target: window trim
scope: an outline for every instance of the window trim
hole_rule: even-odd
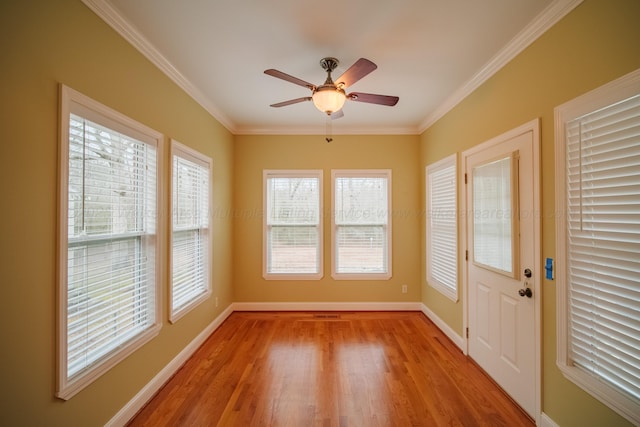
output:
[[[459,298],[458,273],[459,266],[458,261],[459,240],[458,235],[458,219],[457,215],[458,205],[458,159],[457,152],[425,167],[425,209],[426,214],[425,223],[426,236],[425,234],[426,250],[426,271],[425,275],[428,285],[435,289],[452,301],[457,302]],[[454,245],[454,262],[456,266],[455,272],[455,276],[453,285],[443,283],[442,281],[432,275],[432,259],[430,250],[432,233],[430,223],[431,213],[430,175],[453,166],[453,190],[455,194],[453,209],[455,217],[456,229],[456,235]]]
[[[211,225],[212,221],[211,215],[212,209],[212,159],[205,155],[181,143],[174,139],[171,139],[170,156],[170,184],[171,190],[169,195],[171,210],[171,214],[169,220],[170,224],[169,263],[169,322],[174,323],[211,296],[212,292],[211,266],[212,252],[213,246]],[[173,249],[174,228],[173,219],[174,202],[173,193],[173,180],[174,176],[173,163],[174,157],[179,157],[188,160],[201,166],[207,169],[208,173],[208,203],[207,210],[208,214],[206,231],[207,259],[203,260],[205,263],[205,288],[203,292],[197,295],[187,303],[177,309],[174,309],[173,302],[173,260],[174,256]],[[198,228],[199,231],[204,228]]]
[[[392,277],[392,249],[393,245],[392,238],[392,205],[392,169],[332,169],[331,174],[331,231],[332,244],[331,267],[331,275],[334,280],[390,280]],[[335,186],[336,179],[344,177],[359,178],[365,177],[378,178],[387,178],[387,213],[386,236],[386,271],[379,273],[340,273],[336,271],[337,263],[337,236],[338,226],[335,220],[336,215],[335,212],[336,207],[335,198],[336,195]]]
[[[568,294],[569,290],[567,278],[567,252],[566,195],[566,185],[565,166],[566,156],[565,123],[573,119],[605,107],[640,93],[640,68],[620,78],[584,94],[559,106],[554,109],[555,123],[555,205],[558,213],[556,223],[556,253],[557,345],[557,353],[556,364],[566,378],[622,416],[633,423],[640,424],[640,404],[627,396],[572,365],[569,356],[569,320],[568,309],[569,299]]]
[[[163,271],[161,257],[163,252],[164,218],[162,210],[163,204],[163,183],[162,178],[163,138],[162,134],[64,85],[60,85],[59,96],[60,126],[58,158],[59,175],[58,188],[58,233],[57,336],[57,372],[56,397],[67,401],[113,367],[159,334],[162,324],[161,319]],[[156,219],[155,234],[150,237],[154,239],[155,257],[155,283],[153,287],[155,294],[154,317],[148,328],[126,344],[102,358],[91,367],[72,377],[68,377],[67,358],[67,296],[68,250],[69,240],[68,233],[69,127],[69,119],[72,112],[93,119],[97,118],[100,123],[156,147]]]
[[[304,281],[319,280],[324,277],[324,239],[323,224],[324,220],[323,209],[323,170],[319,169],[279,170],[271,170],[265,169],[263,172],[263,184],[262,188],[263,204],[263,231],[262,235],[263,243],[262,257],[263,273],[262,275],[265,280],[300,280]],[[268,270],[268,236],[269,230],[267,210],[267,183],[269,178],[314,178],[318,179],[318,221],[317,227],[318,233],[318,244],[317,273],[270,273]]]

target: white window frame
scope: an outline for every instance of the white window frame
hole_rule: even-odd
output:
[[[392,173],[391,169],[373,169],[369,170],[332,170],[332,213],[331,217],[332,233],[332,255],[331,259],[332,269],[332,277],[337,280],[389,280],[392,276]],[[383,178],[387,180],[387,191],[386,222],[383,226],[386,241],[386,245],[384,249],[385,255],[385,261],[384,271],[380,272],[338,272],[338,230],[339,226],[336,222],[336,180],[340,178]],[[362,213],[365,215],[378,216],[374,213]]]
[[[323,239],[323,170],[263,170],[263,207],[264,211],[263,216],[263,278],[266,280],[299,280],[303,281],[316,280],[320,280],[324,276],[323,255],[324,250]],[[315,226],[317,230],[318,239],[317,246],[316,273],[293,273],[273,272],[269,271],[270,246],[269,244],[272,225],[268,223],[268,216],[267,214],[269,205],[268,196],[268,180],[272,178],[313,178],[318,180],[318,221]]]
[[[426,276],[428,285],[435,289],[454,302],[458,302],[458,258],[457,195],[457,154],[453,154],[430,165],[425,168],[426,212]],[[453,239],[444,241],[451,238],[450,231],[446,229],[447,225],[451,226],[451,221],[455,229]],[[447,196],[444,200],[437,198],[443,195],[451,196],[453,193],[453,199],[451,204]],[[433,246],[437,246],[444,250],[435,251]],[[435,192],[431,191],[433,186],[439,186]],[[447,222],[438,222],[438,218]],[[449,181],[448,185],[445,181]]]
[[[212,292],[211,273],[212,235],[211,231],[212,181],[212,160],[207,156],[177,141],[171,139],[171,201],[172,213],[171,217],[170,272],[171,284],[169,296],[170,304],[170,322],[174,323],[187,313],[210,297]],[[199,205],[203,202],[207,205],[200,207],[202,218],[196,220],[197,224],[193,224],[187,228],[176,229],[176,223],[175,219],[177,196],[174,180],[175,176],[174,161],[179,158],[194,164],[202,170],[206,170],[207,178],[207,185],[205,189],[207,198],[204,202],[200,198],[196,201]],[[177,284],[174,275],[175,264],[177,260],[174,253],[174,233],[183,231],[195,231],[203,245],[203,254],[196,258],[201,262],[193,271],[201,271],[201,276],[197,278],[198,283],[191,283],[187,286],[192,288],[186,301],[179,306],[175,305],[175,293],[178,289],[178,285],[185,287],[185,283]]]
[[[161,258],[164,226],[162,211],[162,169],[163,135],[68,87],[60,85],[60,121],[59,180],[58,270],[58,351],[56,396],[61,399],[68,400],[118,363],[158,335],[161,325],[161,299],[160,285],[163,279]],[[68,210],[70,117],[72,113],[155,147],[156,151],[156,173],[155,206],[150,207],[154,212],[145,213],[155,217],[147,219],[154,225],[141,236],[144,245],[153,249],[155,255],[153,273],[156,279],[149,286],[150,297],[153,301],[149,303],[148,307],[151,318],[144,330],[129,338],[78,372],[68,376],[67,359],[67,338],[68,324],[67,320],[69,225]]]
[[[635,424],[640,424],[640,401],[618,391],[585,371],[574,366],[570,358],[569,315],[569,300],[570,285],[568,281],[568,244],[566,175],[566,153],[565,124],[570,121],[629,98],[640,93],[640,69],[555,108],[555,184],[557,217],[556,222],[556,264],[557,332],[557,365],[565,377],[628,420]]]

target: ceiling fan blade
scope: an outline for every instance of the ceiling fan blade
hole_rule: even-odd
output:
[[[282,79],[289,82],[305,87],[311,90],[315,90],[316,86],[310,83],[277,70],[273,69],[268,69],[264,71],[264,73],[271,76]]]
[[[347,88],[355,83],[359,80],[373,71],[377,68],[377,65],[370,61],[364,58],[360,58],[335,81],[337,84],[342,83],[344,84],[343,88]]]
[[[330,115],[331,120],[335,120],[343,117],[344,115],[344,113],[342,109],[339,110],[335,112]]]
[[[396,96],[391,96],[365,93],[353,92],[349,94],[348,93],[347,98],[353,101],[369,103],[390,106],[396,105],[400,98]]]
[[[309,101],[313,99],[310,97],[300,97],[302,98],[298,98],[273,104],[269,105],[272,107],[281,107],[306,101]]]

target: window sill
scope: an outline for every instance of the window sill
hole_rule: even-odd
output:
[[[557,365],[565,377],[586,392],[635,425],[640,425],[640,402],[639,402],[596,379],[583,370],[558,361]]]
[[[323,273],[305,274],[296,274],[268,273],[263,274],[263,279],[270,281],[287,281],[291,280],[306,281],[316,281],[320,280],[324,277]]]
[[[393,277],[391,273],[336,273],[332,273],[332,278],[336,280],[344,280],[348,281],[363,280],[389,280]]]

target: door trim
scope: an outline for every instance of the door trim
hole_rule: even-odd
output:
[[[537,118],[462,152],[459,173],[459,197],[461,218],[459,220],[463,229],[460,235],[460,248],[463,262],[462,279],[463,331],[468,331],[469,324],[468,281],[468,266],[469,260],[465,261],[465,252],[469,250],[468,245],[468,232],[466,215],[470,214],[470,209],[467,205],[466,191],[468,187],[465,183],[465,175],[469,157],[488,148],[528,132],[532,132],[533,140],[533,170],[534,212],[530,213],[534,216],[534,263],[536,270],[533,282],[534,299],[535,361],[535,421],[537,426],[541,424],[541,375],[542,371],[541,336],[541,310],[542,296],[541,277],[544,269],[541,263],[541,220],[540,179],[540,119]],[[469,352],[469,346],[468,333],[463,333],[463,353],[468,356]]]

